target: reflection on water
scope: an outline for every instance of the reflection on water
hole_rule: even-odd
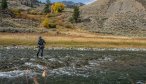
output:
[[[0,84],[33,84],[35,80],[41,84],[47,83],[48,84],[133,84],[143,84],[146,80],[146,55],[146,49],[46,49],[45,51],[45,55],[44,59],[41,58],[37,59],[35,55],[36,53],[36,49],[30,48],[1,48],[0,51],[1,55],[0,66]],[[42,74],[44,70],[45,70],[47,74],[47,78],[42,78]]]

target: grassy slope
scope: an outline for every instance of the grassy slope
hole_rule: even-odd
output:
[[[59,33],[63,31],[64,33],[60,35],[51,35],[45,34],[41,35],[45,38],[48,47],[88,47],[111,48],[146,48],[146,38],[139,38],[121,37],[116,36],[100,35],[96,35],[89,33],[76,32],[64,31],[64,30],[65,27],[69,25],[70,27],[69,23],[66,23],[67,18],[69,15],[67,14],[70,14],[70,11],[66,11],[61,14],[62,15],[57,15],[49,17],[50,20],[52,20],[51,22],[55,22],[54,21],[52,21],[57,19],[58,22],[56,22],[58,24],[55,32],[59,31]],[[39,34],[21,33],[22,34],[14,33],[0,33],[0,45],[3,46],[19,45],[28,46],[36,46],[37,40],[39,36]],[[40,20],[46,16],[42,15],[37,15],[25,14],[24,13],[23,18],[27,19],[31,19],[38,18],[36,19]],[[66,21],[62,23],[58,23],[61,21]],[[61,29],[63,30],[58,30]],[[27,28],[29,28],[28,26]],[[38,26],[39,28],[39,25]]]
[[[54,35],[42,34],[43,38],[45,39],[47,43],[47,47],[83,47],[100,48],[146,48],[146,38],[139,38],[125,37],[111,36],[95,35],[87,34],[85,37],[84,34],[80,34],[80,36],[74,34],[70,35],[60,35],[58,36]],[[0,33],[0,45],[3,46],[19,45],[26,46],[36,46],[36,43],[39,36],[38,34],[25,34],[27,33],[22,34],[2,33]]]

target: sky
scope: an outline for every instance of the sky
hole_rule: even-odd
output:
[[[85,4],[89,4],[97,0],[49,0],[52,2],[65,1],[70,1],[77,2],[81,2]],[[38,1],[44,2],[47,0],[40,0]]]

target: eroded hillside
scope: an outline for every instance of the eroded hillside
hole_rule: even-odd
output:
[[[81,27],[83,27],[91,31],[96,32],[112,34],[121,35],[139,36],[145,36],[146,34],[146,8],[145,10],[146,4],[145,6],[146,2],[145,0],[97,0],[97,1],[89,5],[88,5],[81,7],[81,14],[82,22],[78,24]]]

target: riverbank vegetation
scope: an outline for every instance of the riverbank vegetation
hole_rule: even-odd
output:
[[[97,35],[90,36],[90,37],[82,35],[83,36],[73,35],[52,35],[45,34],[41,35],[46,41],[47,42],[46,46],[49,47],[77,47],[94,48],[146,48],[146,38],[139,38],[127,37],[113,36]],[[28,34],[24,33],[18,34],[20,33],[15,34],[11,33],[0,33],[0,45],[3,46],[36,46],[36,44],[37,40],[40,35],[37,34]]]

